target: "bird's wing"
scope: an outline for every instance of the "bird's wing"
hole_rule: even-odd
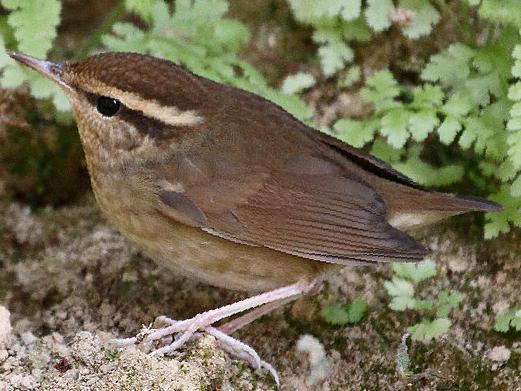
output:
[[[416,189],[426,190],[425,188],[393,168],[390,164],[375,157],[361,150],[351,146],[334,137],[331,136],[323,132],[318,132],[313,129],[307,128],[307,132],[311,131],[313,137],[334,150],[351,162],[368,171],[374,175],[388,180],[397,183]]]
[[[384,201],[369,185],[334,162],[324,157],[305,155],[288,160],[282,167],[272,171],[267,176],[255,179],[255,183],[244,186],[245,179],[237,178],[235,186],[250,189],[246,191],[235,191],[233,186],[216,193],[217,182],[210,183],[205,187],[186,189],[182,192],[159,191],[159,197],[164,213],[172,211],[171,215],[183,223],[198,227],[212,234],[247,245],[262,246],[290,254],[319,261],[343,264],[352,263],[369,263],[396,260],[418,260],[424,257],[426,250],[412,238],[390,226],[386,220],[386,206]],[[221,197],[227,202],[216,201],[214,197]]]

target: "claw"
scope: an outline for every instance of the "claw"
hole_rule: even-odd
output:
[[[230,354],[249,363],[252,368],[257,369],[263,369],[270,373],[277,385],[280,386],[280,382],[278,374],[272,365],[267,362],[262,360],[256,351],[248,345],[232,337],[213,327],[207,327],[205,331],[216,338],[221,348]]]
[[[259,370],[263,369],[270,373],[277,385],[279,385],[279,377],[277,372],[272,365],[262,360],[256,351],[248,345],[228,335],[214,327],[210,326],[203,326],[206,320],[203,313],[199,316],[193,318],[188,321],[177,321],[164,316],[160,316],[156,318],[156,324],[165,324],[164,328],[142,330],[137,338],[129,338],[123,344],[128,345],[131,341],[139,343],[143,341],[152,342],[158,339],[163,339],[170,333],[181,333],[180,337],[176,339],[171,343],[154,350],[149,354],[153,356],[163,356],[168,355],[179,349],[182,345],[188,341],[199,337],[202,334],[195,332],[199,329],[215,337],[221,348],[232,356],[245,361],[253,368]]]

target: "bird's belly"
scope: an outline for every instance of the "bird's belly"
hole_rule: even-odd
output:
[[[161,225],[163,232],[159,235],[145,235],[126,230],[125,234],[132,240],[149,256],[160,264],[183,276],[203,281],[209,284],[230,289],[252,291],[264,291],[290,284],[302,279],[308,279],[318,276],[321,266],[318,262],[295,257],[260,247],[253,247],[228,241],[196,229],[176,223],[171,223],[166,227]]]
[[[293,283],[302,279],[310,279],[318,276],[328,264],[301,258],[262,247],[257,247],[240,244],[223,239],[195,228],[180,223],[140,204],[139,197],[125,197],[120,188],[116,199],[120,202],[114,203],[115,194],[109,194],[112,190],[98,188],[94,190],[97,201],[104,213],[115,226],[147,255],[159,264],[173,271],[177,274],[216,286],[237,290],[252,291],[265,291]]]

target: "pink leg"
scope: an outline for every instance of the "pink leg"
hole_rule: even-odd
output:
[[[166,336],[176,333],[183,333],[171,345],[158,349],[152,353],[155,355],[162,355],[171,353],[183,345],[197,330],[202,329],[213,324],[218,321],[244,311],[267,304],[294,297],[297,297],[312,290],[316,285],[316,281],[302,281],[297,283],[258,295],[212,310],[197,315],[190,319],[176,322],[170,326],[159,329],[154,331],[145,338],[148,340],[158,340]]]
[[[270,303],[265,304],[259,307],[254,309],[239,317],[227,322],[224,324],[218,327],[218,330],[228,335],[232,334],[236,331],[258,319],[264,315],[269,313],[274,310],[284,305],[297,299],[299,296],[294,296],[289,298],[280,300]]]
[[[258,319],[264,315],[267,314],[276,309],[299,298],[302,295],[297,295],[269,303],[268,303],[254,309],[239,317],[227,322],[217,328],[219,330],[228,335],[232,334],[236,331]],[[309,285],[305,292],[301,294],[306,294],[312,292],[318,293],[320,289],[321,285],[318,280],[313,280]]]

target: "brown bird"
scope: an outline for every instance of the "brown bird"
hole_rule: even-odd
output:
[[[225,349],[246,359],[255,366],[264,365],[252,349],[229,336],[232,332],[274,308],[314,289],[326,272],[345,265],[363,265],[394,261],[419,261],[427,254],[425,248],[403,231],[468,211],[498,211],[501,207],[493,202],[427,190],[376,158],[300,122],[277,105],[251,93],[200,77],[169,61],[133,53],[106,53],[95,55],[77,63],[52,63],[18,53],[10,53],[11,57],[59,84],[70,100],[77,121],[95,196],[100,207],[110,221],[152,259],[181,275],[225,288],[265,293],[180,321],[161,318],[169,326],[149,332],[144,339],[152,341],[174,333],[178,337],[172,344],[156,350],[156,354],[170,353],[192,337],[198,329],[215,335]],[[246,310],[253,310],[217,329],[212,327],[215,322]],[[126,341],[133,344],[142,340],[134,338]]]

